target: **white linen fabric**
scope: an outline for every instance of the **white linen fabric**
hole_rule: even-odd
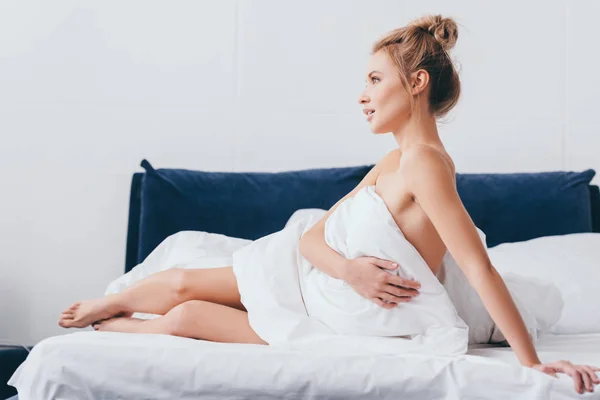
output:
[[[370,353],[405,354],[410,353],[448,355],[464,354],[468,343],[504,340],[478,297],[448,252],[444,258],[443,275],[439,281],[419,253],[404,236],[381,197],[376,192],[374,186],[365,186],[353,197],[347,199],[330,215],[325,225],[325,240],[330,247],[348,259],[363,256],[373,256],[397,262],[400,267],[390,272],[421,282],[420,294],[409,303],[390,309],[384,309],[357,294],[345,281],[333,278],[311,265],[298,251],[298,239],[317,221],[311,215],[292,224],[287,228],[257,240],[233,253],[233,269],[237,279],[242,301],[248,312],[250,325],[260,337],[272,346],[311,350],[337,348]],[[538,316],[542,327],[559,317],[561,304],[558,300],[552,310],[528,310],[520,300],[519,289],[540,295],[552,286],[545,284],[524,286],[515,275],[511,290],[532,338],[537,338]],[[479,230],[483,245],[486,236]],[[473,333],[469,336],[470,326]]]
[[[501,244],[488,250],[489,257],[498,271],[503,274],[516,274],[534,279],[541,278],[556,285],[559,295],[550,293],[546,296],[540,297],[528,296],[528,304],[535,304],[539,308],[547,307],[552,309],[556,296],[561,296],[564,306],[558,320],[548,327],[549,332],[559,334],[571,334],[600,332],[600,314],[598,310],[600,303],[600,292],[597,288],[600,281],[600,233],[575,233],[571,234],[541,237],[522,242]]]
[[[194,269],[226,267],[232,265],[232,252],[253,242],[250,240],[201,231],[181,231],[166,238],[149,254],[143,262],[137,265],[128,272],[120,276],[108,284],[104,294],[107,295],[121,292],[135,283],[157,272],[173,268]],[[158,315],[145,313],[134,313],[132,317],[143,319],[150,319],[158,317]]]
[[[478,345],[465,355],[454,357],[418,355],[361,355],[326,352],[302,352],[260,345],[215,343],[165,335],[133,334],[106,332],[78,332],[44,339],[34,347],[30,355],[11,377],[9,384],[17,388],[20,400],[46,400],[147,399],[182,400],[203,398],[212,399],[399,399],[413,400],[430,399],[546,399],[555,400],[589,398],[600,399],[600,391],[580,395],[575,392],[571,378],[563,374],[557,379],[529,368],[521,367],[511,349]],[[536,344],[541,360],[547,362],[566,359],[579,364],[600,365],[600,334],[558,336],[542,335]]]
[[[306,209],[300,209],[295,211],[290,217],[286,223],[285,228],[297,222],[310,216],[313,216],[317,221],[326,214],[327,210],[316,208],[308,208]]]

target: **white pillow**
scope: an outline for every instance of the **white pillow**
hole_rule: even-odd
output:
[[[479,295],[471,285],[451,254],[446,251],[438,277],[455,307],[458,314],[469,327],[469,344],[494,343],[500,343],[506,340],[503,334],[490,316]],[[511,273],[503,273],[502,277],[517,307],[531,338],[537,340],[539,331],[546,331],[550,325],[557,321],[560,315],[563,304],[558,289],[551,283]],[[553,301],[539,302],[530,302],[531,298],[548,297],[548,293],[554,293]],[[477,228],[480,239],[486,248],[486,236],[484,232]]]
[[[578,233],[565,235],[541,237],[522,242],[501,244],[487,250],[493,266],[502,274],[508,272],[526,276],[535,277],[554,283],[558,288],[563,298],[564,306],[559,319],[549,327],[549,332],[557,334],[570,334],[600,332],[600,313],[597,309],[600,305],[600,291],[597,287],[600,283],[600,233]]]
[[[307,209],[299,209],[293,213],[286,223],[285,228],[296,222],[311,215],[316,217],[315,220],[317,221],[321,218],[326,214],[327,210],[316,208],[311,208]]]

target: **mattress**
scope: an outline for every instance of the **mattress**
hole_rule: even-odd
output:
[[[216,343],[164,335],[79,331],[70,334],[48,338],[36,345],[28,358],[15,373],[9,383],[18,389],[20,400],[59,399],[243,399],[319,398],[336,399],[372,398],[381,399],[496,399],[500,398],[523,399],[555,399],[600,398],[600,386],[595,393],[576,394],[571,377],[561,374],[557,378],[520,366],[511,349],[484,345],[473,346],[466,355],[457,357],[345,354],[341,352],[300,352],[258,345]],[[600,333],[576,335],[543,335],[536,344],[540,358],[547,362],[567,359],[573,362],[600,366]]]

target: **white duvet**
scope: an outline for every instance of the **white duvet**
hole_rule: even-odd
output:
[[[283,230],[257,240],[233,253],[233,269],[237,279],[242,302],[248,311],[250,325],[261,338],[273,346],[293,349],[322,350],[320,349],[386,354],[406,354],[410,353],[444,355],[465,354],[468,344],[504,340],[501,334],[494,326],[479,297],[471,287],[451,255],[446,253],[438,280],[419,253],[404,236],[374,186],[365,186],[353,197],[346,200],[330,215],[325,224],[325,240],[330,247],[348,259],[364,256],[372,256],[397,262],[400,266],[393,272],[421,283],[420,295],[407,304],[402,304],[392,309],[385,309],[360,296],[346,282],[331,277],[309,263],[298,251],[299,238],[317,221],[309,216],[299,220]],[[562,305],[559,294],[554,285],[510,275],[505,280],[523,316],[531,336],[536,339],[538,330],[545,328],[558,319]],[[526,296],[552,298],[553,304],[538,304],[534,309],[522,300]],[[485,246],[485,235],[479,230],[481,240]]]

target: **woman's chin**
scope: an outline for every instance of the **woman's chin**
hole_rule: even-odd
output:
[[[371,132],[376,135],[381,134],[387,133],[387,131],[385,131],[385,132],[380,129],[381,128],[374,125],[371,125],[370,128]]]

